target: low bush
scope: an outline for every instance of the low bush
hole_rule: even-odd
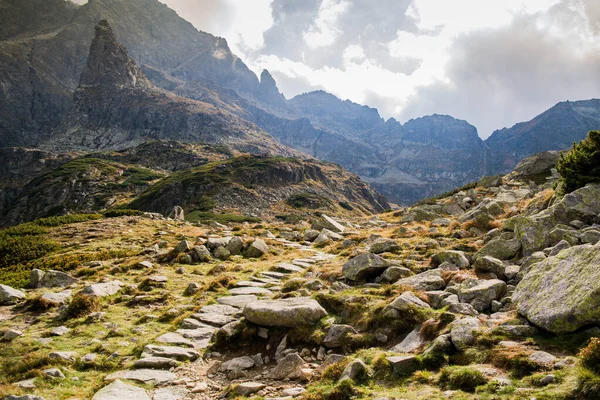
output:
[[[587,346],[581,350],[579,354],[581,365],[591,371],[595,373],[600,375],[600,338],[595,337],[591,338]]]
[[[97,220],[102,218],[102,214],[67,214],[69,215],[55,216],[45,218],[41,218],[34,221],[32,223],[45,227],[55,227],[68,224],[84,222],[92,220]]]
[[[212,221],[220,223],[232,223],[255,222],[260,222],[260,218],[253,217],[244,215],[232,214],[220,214],[208,212],[194,211],[185,216],[185,219],[190,222],[199,222],[204,223]]]
[[[77,294],[79,295],[75,295],[71,302],[68,306],[65,312],[65,319],[80,318],[86,316],[93,312],[101,310],[101,305],[100,300],[96,297],[89,296],[81,294]]]

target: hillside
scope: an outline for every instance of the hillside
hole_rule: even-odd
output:
[[[37,396],[45,399],[92,398],[98,400],[129,397],[206,400],[217,398],[294,398],[306,400],[351,398],[474,399],[556,398],[594,398],[598,347],[597,260],[600,255],[599,185],[589,185],[563,197],[553,192],[555,154],[542,154],[527,160],[503,178],[487,179],[408,209],[367,217],[349,213],[337,218],[305,214],[295,221],[192,223],[151,214],[119,216],[80,214],[44,219],[0,231],[0,245],[13,250],[0,253],[0,329],[4,342],[0,350],[0,396]],[[195,167],[190,174],[170,176],[159,185],[156,205],[140,196],[140,206],[160,207],[164,199],[201,188],[207,180],[234,181],[242,178],[258,191],[299,175],[299,161],[260,159],[245,156]],[[303,166],[308,181],[320,179],[316,163]],[[123,152],[125,158],[146,153],[145,148]],[[262,177],[253,170],[259,164],[272,173]],[[30,251],[14,251],[24,244]]]

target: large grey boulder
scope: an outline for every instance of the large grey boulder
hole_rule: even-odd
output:
[[[270,372],[268,376],[270,379],[281,380],[288,378],[291,379],[301,376],[301,370],[304,365],[304,360],[296,353],[291,353],[286,356],[280,360],[275,368]]]
[[[394,283],[400,279],[414,275],[410,269],[403,267],[395,266],[391,266],[386,269],[376,280],[376,282],[381,282]]]
[[[441,276],[441,272],[438,268],[433,270],[427,271],[413,276],[401,279],[396,282],[396,285],[405,286],[409,287],[414,290],[424,291],[428,291],[441,290],[445,288],[446,284],[444,280]]]
[[[553,333],[561,334],[575,331],[583,326],[600,323],[600,244],[577,246],[564,250],[554,257],[550,257],[538,263],[531,265],[529,271],[517,286],[512,298],[518,312],[535,325]]]
[[[386,238],[379,238],[372,243],[369,249],[369,252],[375,254],[379,254],[387,252],[396,252],[401,250],[401,247],[395,240]]]
[[[92,400],[121,400],[125,399],[130,400],[151,400],[151,398],[143,388],[124,383],[120,380],[116,380],[109,385],[99,390],[92,398]]]
[[[501,280],[495,279],[487,280],[467,279],[461,283],[458,291],[458,295],[461,302],[470,304],[479,312],[490,309],[491,303],[494,300],[498,300],[506,293],[507,287],[506,283]]]
[[[464,252],[451,250],[447,250],[438,253],[433,256],[431,260],[431,265],[435,267],[439,266],[445,262],[458,266],[461,270],[469,267],[470,263]]]
[[[408,291],[403,293],[395,299],[382,310],[383,314],[390,317],[400,317],[407,314],[404,313],[415,310],[424,309],[428,309],[432,308],[428,304],[417,297],[414,293]]]
[[[67,287],[72,285],[78,281],[78,279],[74,278],[67,274],[59,271],[49,270],[42,276],[37,287],[46,288],[63,287]]]
[[[377,255],[370,253],[364,253],[351,259],[343,265],[342,272],[345,278],[354,281],[361,281],[376,277],[385,271],[390,266],[389,262]]]
[[[315,300],[305,297],[272,300],[262,300],[248,303],[243,310],[244,317],[249,321],[258,325],[264,326],[285,327],[293,328],[300,326],[312,325],[316,324],[319,320],[327,315],[325,309]]]
[[[483,248],[478,251],[474,257],[476,259],[483,257],[488,256],[501,260],[508,260],[514,258],[518,254],[521,249],[521,242],[516,239],[511,239],[507,240],[498,238],[491,241],[486,244]]]
[[[314,220],[311,227],[312,229],[320,231],[323,229],[327,229],[332,231],[336,233],[343,233],[346,228],[340,223],[334,219],[324,214],[319,218]]]
[[[344,339],[349,335],[358,333],[352,326],[340,324],[333,324],[329,329],[325,338],[323,341],[323,345],[329,348],[333,348],[342,346]]]
[[[506,267],[502,261],[490,256],[485,256],[477,259],[474,265],[475,270],[483,272],[490,272],[495,274],[496,276],[501,277],[505,276]]]
[[[241,254],[242,251],[244,246],[244,242],[243,241],[240,237],[235,236],[231,238],[231,239],[227,245],[226,248],[229,252],[233,256]]]
[[[26,295],[22,292],[9,286],[0,284],[0,305],[8,305],[17,303],[17,302],[26,298]]]

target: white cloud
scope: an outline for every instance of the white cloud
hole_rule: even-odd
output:
[[[322,0],[316,20],[303,35],[304,41],[310,48],[315,49],[332,45],[337,39],[341,32],[337,25],[339,17],[347,10],[350,5],[349,1],[341,0]]]

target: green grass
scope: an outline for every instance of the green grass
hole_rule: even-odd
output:
[[[124,186],[136,186],[147,185],[149,182],[163,177],[163,175],[157,173],[147,168],[135,166],[129,168],[123,172],[123,176],[127,179],[119,185]]]
[[[48,217],[49,218],[41,218],[34,221],[32,223],[45,227],[56,227],[68,224],[84,222],[92,220],[98,220],[102,218],[102,214],[68,214],[68,215]]]
[[[112,209],[104,212],[103,214],[105,218],[110,218],[126,216],[140,216],[144,213],[142,211],[129,209]]]
[[[487,380],[483,374],[483,373],[472,367],[451,366],[447,367],[444,367],[441,371],[439,379],[439,384],[453,390],[462,390],[466,392],[474,392],[477,387],[486,384]]]
[[[75,174],[85,173],[91,168],[97,168],[104,174],[116,173],[117,168],[108,161],[96,158],[85,158],[79,158],[69,162],[58,168],[50,173],[52,177],[58,178],[59,177],[69,176]]]
[[[220,223],[232,223],[255,222],[261,222],[260,218],[252,217],[243,215],[233,214],[220,214],[208,212],[197,211],[193,211],[185,216],[185,219],[190,222],[201,222],[203,223],[212,221]]]
[[[291,196],[286,200],[287,204],[294,208],[316,208],[327,207],[330,203],[330,201],[324,197],[314,193],[302,192],[303,193],[298,193]]]

